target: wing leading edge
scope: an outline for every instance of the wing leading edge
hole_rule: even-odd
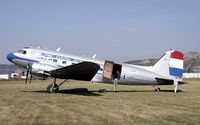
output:
[[[51,76],[55,78],[66,79],[73,79],[78,80],[91,81],[92,77],[93,78],[100,68],[101,67],[97,64],[92,62],[84,62],[80,63],[68,66],[58,69],[55,70],[50,72]]]

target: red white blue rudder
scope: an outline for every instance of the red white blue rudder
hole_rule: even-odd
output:
[[[183,74],[183,66],[184,58],[184,54],[178,51],[174,50],[171,52],[170,60],[169,65],[170,63],[169,68],[169,74],[172,76],[179,77],[177,78],[182,78]]]

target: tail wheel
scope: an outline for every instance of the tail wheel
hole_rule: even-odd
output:
[[[54,83],[50,84],[47,88],[47,92],[50,93],[57,93],[59,90],[59,86],[57,84]]]

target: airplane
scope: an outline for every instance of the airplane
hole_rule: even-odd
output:
[[[59,91],[59,87],[68,80],[70,79],[88,81],[103,83],[115,84],[116,87],[118,84],[125,85],[152,85],[156,91],[160,91],[159,85],[174,85],[174,92],[177,93],[178,85],[183,83],[182,77],[183,75],[183,70],[184,54],[179,51],[171,49],[164,53],[162,57],[152,66],[141,66],[122,63],[118,63],[113,61],[105,60],[99,60],[95,58],[91,58],[78,56],[62,53],[58,51],[54,51],[30,46],[31,47],[24,47],[15,53],[9,53],[6,58],[11,62],[19,66],[27,69],[26,78],[25,83],[27,83],[29,72],[31,75],[29,83],[30,83],[33,75],[46,79],[49,76],[54,78],[54,82],[47,87],[47,92],[51,93],[55,93]],[[57,85],[56,79],[64,79],[64,81]]]

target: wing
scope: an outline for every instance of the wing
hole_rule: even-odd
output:
[[[83,62],[81,63],[80,63],[72,65],[58,69],[55,70],[50,72],[51,76],[55,78],[66,79],[70,79],[81,80],[90,81],[94,76],[100,68],[101,67],[97,64],[92,62]]]

